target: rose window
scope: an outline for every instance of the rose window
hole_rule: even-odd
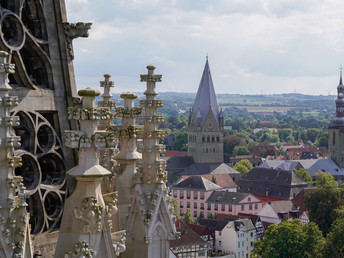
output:
[[[16,64],[16,70],[15,74],[9,76],[10,84],[17,86],[24,86],[31,89],[40,88],[53,89],[51,64],[49,55],[48,38],[43,10],[42,1],[38,0],[0,0],[0,48],[5,51],[11,53],[11,63]]]
[[[23,182],[29,195],[28,202],[29,206],[31,230],[35,234],[53,230],[59,227],[59,223],[62,215],[62,209],[64,201],[65,191],[65,184],[66,170],[61,147],[61,142],[51,123],[42,115],[38,113],[20,111],[12,115],[19,116],[20,120],[20,126],[14,128],[15,134],[21,137],[21,147],[15,150],[15,155],[22,158],[22,166],[15,169],[15,174],[23,177]]]

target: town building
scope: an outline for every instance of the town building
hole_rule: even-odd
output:
[[[329,137],[328,144],[329,158],[333,160],[340,168],[344,168],[344,157],[343,153],[344,141],[344,130],[343,132],[344,126],[344,87],[342,77],[342,71],[341,69],[339,83],[337,87],[337,99],[335,100],[336,106],[336,114],[333,119],[333,123],[329,126],[328,133]]]
[[[180,235],[178,239],[170,241],[170,248],[174,255],[179,258],[190,257],[199,258],[203,258],[208,257],[208,242],[201,237],[185,223],[181,220],[177,220],[175,224],[176,224],[176,228]]]
[[[216,217],[219,213],[237,215],[239,212],[251,214],[255,214],[261,210],[263,206],[263,201],[262,201],[251,193],[245,193],[222,191],[214,191],[209,197],[206,201],[207,206],[206,209],[207,213],[207,217],[212,216]]]
[[[289,171],[280,169],[265,168],[261,167],[256,167],[258,168],[254,168],[240,179],[237,183],[238,187],[238,191],[244,193],[251,193],[259,198],[259,196],[275,198],[283,200],[290,200],[294,198],[302,189],[308,186],[308,184],[297,176],[293,171]]]
[[[188,125],[188,155],[193,157],[196,163],[214,163],[223,162],[223,137],[224,131],[223,126],[223,112],[219,110],[209,66],[208,58],[207,58],[202,77],[199,86],[195,101],[190,111]]]
[[[245,219],[221,220],[215,220],[203,219],[200,224],[208,227],[211,232],[213,232],[215,241],[214,244],[214,251],[219,253],[228,255],[232,255],[232,257],[250,257],[250,254],[254,247],[253,242],[254,244],[255,238],[256,230],[250,219],[244,218]]]

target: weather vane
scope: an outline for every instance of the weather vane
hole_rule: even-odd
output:
[[[343,67],[341,63],[339,70],[342,72],[343,71]]]

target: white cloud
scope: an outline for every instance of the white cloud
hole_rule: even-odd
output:
[[[82,0],[67,0],[68,17],[73,21],[93,21],[89,39],[74,40],[75,58],[74,64],[77,77],[96,77],[103,73],[108,72],[120,77],[124,88],[135,89],[140,73],[145,72],[146,64],[153,63],[164,75],[164,89],[171,89],[175,91],[196,91],[203,68],[206,53],[209,53],[213,78],[217,92],[243,93],[247,90],[259,93],[262,89],[268,94],[268,90],[282,92],[292,89],[299,92],[308,91],[313,94],[335,88],[330,78],[336,78],[337,68],[343,60],[344,35],[341,30],[344,23],[344,6],[340,1],[330,0],[279,0],[238,0],[232,1],[222,0],[206,1],[176,0],[172,1],[144,0],[119,1],[105,0],[92,1]],[[251,86],[251,88],[241,87],[240,83]],[[227,87],[232,84],[236,87]]]

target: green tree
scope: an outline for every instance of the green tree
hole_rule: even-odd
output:
[[[213,214],[211,213],[210,213],[207,218],[207,219],[214,220],[215,219]]]
[[[332,187],[321,187],[316,189],[315,189],[305,195],[304,203],[307,208],[310,220],[318,225],[320,230],[322,231],[325,236],[330,232],[331,226],[334,221],[337,217],[336,208],[344,204],[343,197],[343,189]]]
[[[283,257],[314,257],[316,254],[316,247],[324,241],[321,232],[315,223],[311,223],[303,225],[299,219],[296,219],[291,221],[287,220],[277,225],[271,225],[265,232],[264,239],[255,242],[253,254],[262,257],[276,258]]]
[[[189,208],[187,208],[187,210],[185,214],[184,213],[184,218],[182,220],[187,223],[194,223],[194,219],[192,218],[191,213]]]
[[[249,155],[250,153],[250,151],[246,148],[248,147],[242,146],[238,145],[240,146],[235,146],[232,153],[232,156],[243,155]]]
[[[297,175],[303,180],[309,184],[309,186],[312,186],[313,182],[312,178],[309,173],[308,171],[303,168],[301,168],[295,171],[296,176]]]
[[[337,182],[335,181],[333,176],[329,173],[327,172],[325,173],[321,171],[320,171],[315,174],[315,184],[317,187],[328,188],[337,188],[338,186]]]
[[[172,197],[171,206],[172,204],[173,210],[173,215],[178,219],[180,219],[180,217],[178,213],[178,208],[177,210],[178,206],[177,203],[177,199]]]
[[[212,182],[216,184],[217,184],[217,181],[215,177],[213,176],[212,175],[211,182]]]
[[[241,173],[241,176],[243,176],[249,172],[253,167],[249,160],[245,159],[244,159],[242,160],[241,160],[237,163],[236,164],[234,167],[234,169]]]
[[[178,134],[177,135],[176,140],[173,147],[175,149],[173,150],[186,151],[186,147],[188,142],[188,137],[187,132],[182,132]]]
[[[232,135],[224,137],[224,152],[227,153],[232,154],[234,147],[237,146],[242,145],[243,147],[246,143],[244,138],[236,135]]]
[[[200,223],[203,218],[204,220],[204,215],[202,211],[197,219],[197,222]]]
[[[327,236],[326,241],[324,245],[320,246],[320,257],[325,257],[323,258],[332,257],[344,257],[344,237],[343,239],[344,233],[344,206],[341,206],[337,211],[338,216],[332,226],[331,231]]]

